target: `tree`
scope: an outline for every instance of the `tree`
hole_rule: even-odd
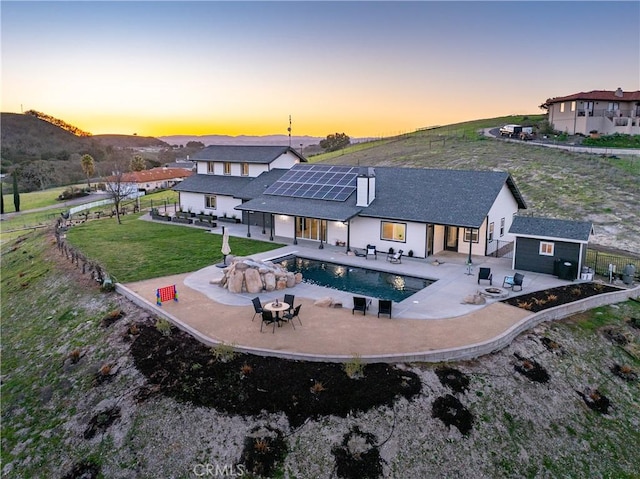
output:
[[[122,224],[120,216],[122,202],[130,195],[137,192],[137,187],[125,181],[125,175],[128,164],[126,160],[122,157],[115,156],[110,163],[111,171],[111,175],[104,175],[103,181],[105,185],[105,189],[108,195],[113,202],[116,214],[117,224]]]
[[[136,155],[131,159],[130,166],[131,171],[142,171],[146,169],[146,164],[145,160],[142,156],[138,155]]]
[[[326,139],[320,141],[319,145],[327,152],[335,151],[345,147],[350,144],[350,137],[344,133],[335,133],[327,136]]]
[[[19,212],[20,210],[20,197],[18,189],[18,181],[17,172],[15,169],[13,172],[13,198],[14,202],[15,212]]]
[[[84,173],[87,179],[87,184],[90,189],[90,178],[95,172],[95,162],[92,156],[88,154],[84,154],[81,159],[81,166]]]

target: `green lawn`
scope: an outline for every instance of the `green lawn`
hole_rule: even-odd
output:
[[[93,221],[71,228],[67,234],[68,242],[83,252],[83,254],[102,265],[116,282],[132,282],[157,277],[194,271],[222,261],[221,234],[210,234],[208,230],[139,220],[140,214],[122,216],[122,224],[118,225],[115,219]],[[258,241],[245,238],[230,237],[231,254],[237,256],[245,256],[274,249],[283,246],[282,244]]]
[[[20,193],[20,211],[24,211],[54,205],[58,203],[57,197],[65,190],[70,187],[67,186],[61,187],[53,188],[42,191],[37,191],[25,193]],[[5,213],[15,212],[15,208],[13,198],[13,194],[3,194]]]

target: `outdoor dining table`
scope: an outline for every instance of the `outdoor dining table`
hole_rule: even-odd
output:
[[[281,321],[280,312],[289,310],[291,306],[285,302],[280,302],[276,303],[275,301],[264,304],[263,308],[274,313],[275,313],[275,318],[279,326]]]

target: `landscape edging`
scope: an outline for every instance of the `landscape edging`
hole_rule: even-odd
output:
[[[559,320],[580,312],[598,307],[621,302],[633,298],[640,298],[640,285],[634,288],[605,293],[551,308],[527,316],[497,336],[484,342],[454,348],[406,353],[375,355],[363,355],[358,358],[364,363],[439,362],[458,361],[474,359],[500,350],[506,347],[519,335],[543,322]],[[151,303],[136,293],[120,283],[115,283],[116,292],[124,296],[135,304],[169,321],[177,327],[208,346],[214,347],[222,343],[205,335],[156,305]],[[235,351],[249,354],[286,359],[319,362],[345,362],[353,359],[353,354],[347,355],[321,355],[271,350],[262,348],[256,348],[233,344]]]

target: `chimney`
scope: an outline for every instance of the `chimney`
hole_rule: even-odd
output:
[[[357,178],[357,199],[356,206],[363,207],[369,206],[375,198],[375,173],[374,168],[371,167],[361,168]]]
[[[618,87],[614,94],[617,97],[622,98],[623,96],[623,92],[621,88],[619,87]]]

